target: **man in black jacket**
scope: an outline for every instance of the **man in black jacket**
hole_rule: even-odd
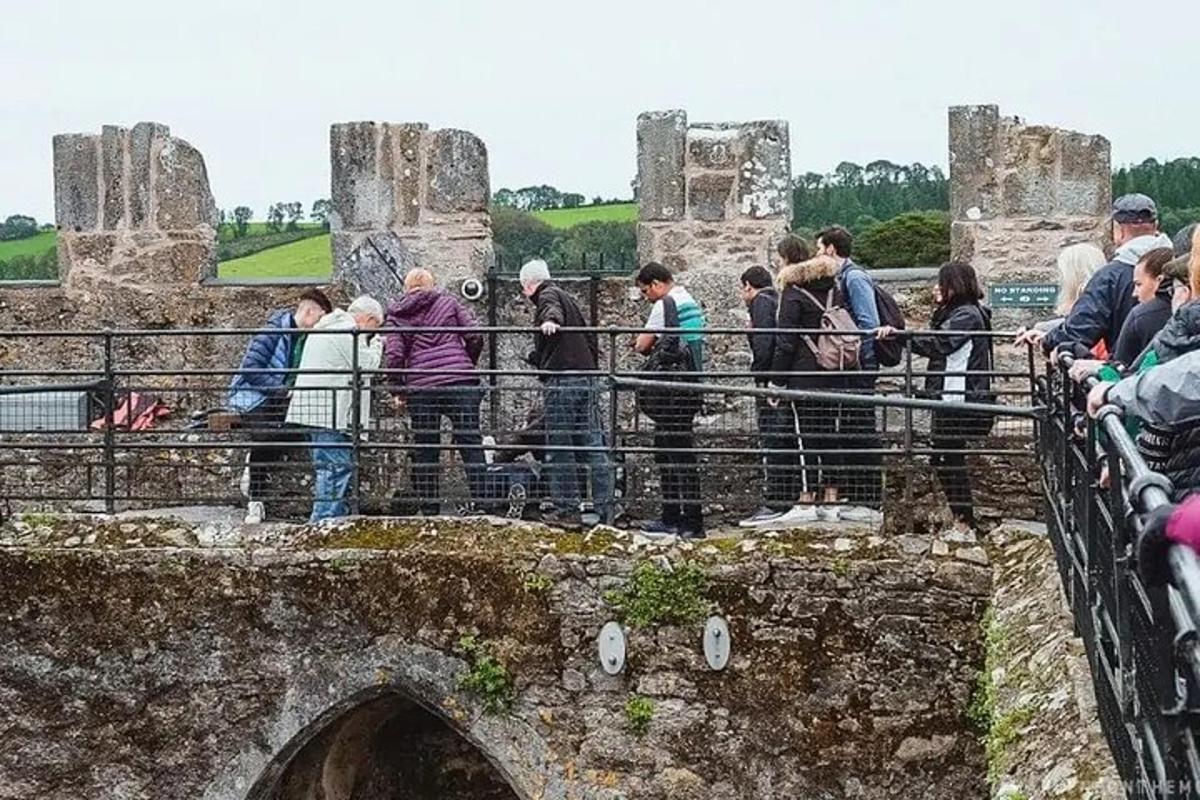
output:
[[[1041,339],[1047,354],[1062,345],[1081,345],[1083,350],[1090,350],[1099,340],[1104,340],[1110,352],[1114,351],[1126,318],[1134,307],[1133,278],[1134,265],[1147,253],[1156,248],[1173,246],[1170,238],[1159,232],[1156,205],[1152,199],[1143,194],[1127,194],[1114,201],[1111,220],[1113,241],[1117,249],[1110,262],[1097,270],[1065,320]]]
[[[764,469],[764,504],[759,510],[738,524],[743,527],[756,527],[775,519],[791,508],[796,496],[795,482],[799,446],[791,403],[769,404],[765,398],[756,398],[756,411]],[[752,356],[750,371],[755,374],[755,384],[762,388],[772,381],[770,374],[777,336],[769,330],[776,328],[778,300],[771,273],[762,266],[753,266],[741,275],[741,294],[749,309],[751,330],[748,335]],[[783,382],[785,376],[779,376],[778,382]]]
[[[540,371],[545,387],[545,410],[547,437],[546,461],[548,466],[550,494],[555,510],[542,517],[545,521],[574,527],[580,524],[580,488],[576,479],[578,468],[589,470],[594,510],[601,521],[610,521],[613,479],[608,457],[600,410],[600,384],[597,375],[598,354],[592,336],[575,329],[587,327],[582,312],[573,297],[551,282],[547,263],[534,259],[522,267],[519,276],[523,293],[535,303],[535,347],[528,357],[529,362]]]

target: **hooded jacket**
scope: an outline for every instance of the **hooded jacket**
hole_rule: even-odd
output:
[[[1176,311],[1149,344],[1155,353],[1160,364],[1200,348],[1200,300],[1193,300],[1183,305]]]
[[[969,335],[973,332],[986,332],[992,329],[990,309],[978,303],[971,302],[958,304],[934,314],[933,330],[957,332],[950,336],[910,335],[909,340],[913,352],[928,358],[928,370],[931,374],[926,377],[926,393],[931,397],[950,402],[984,403],[993,401],[990,373],[993,369],[993,344],[990,337]]]
[[[271,396],[286,396],[287,372],[298,334],[293,313],[287,309],[279,309],[270,314],[265,326],[266,330],[255,335],[251,340],[244,355],[238,372],[231,381],[227,401],[229,407],[243,414],[258,408]],[[280,370],[277,372],[262,372],[258,370]]]
[[[1133,268],[1143,255],[1156,248],[1172,246],[1171,239],[1162,233],[1134,238],[1122,245],[1109,263],[1101,267],[1092,277],[1064,322],[1047,334],[1043,340],[1043,347],[1048,354],[1062,344],[1080,344],[1089,349],[1102,339],[1110,352],[1114,350],[1122,328],[1136,301],[1133,295]]]
[[[593,371],[597,369],[598,357],[594,338],[586,333],[560,331],[549,337],[538,331],[535,335],[535,347],[526,359],[536,368],[545,371]],[[542,282],[532,297],[535,307],[534,325],[539,327],[546,321],[556,322],[560,327],[580,328],[588,326],[577,303],[567,292],[551,282]]]
[[[1155,337],[1164,327],[1171,317],[1171,294],[1169,284],[1164,292],[1161,288],[1149,301],[1137,304],[1126,319],[1110,359],[1125,368],[1131,367]]]
[[[483,336],[477,332],[465,333],[432,330],[438,328],[473,328],[477,326],[474,315],[457,299],[440,287],[409,292],[391,304],[385,321],[388,327],[409,327],[431,329],[418,332],[394,333],[386,336],[384,348],[386,369],[408,371],[388,376],[393,391],[443,386],[477,384],[478,378],[472,374],[483,349]]]
[[[775,346],[775,334],[756,332],[762,329],[776,328],[776,318],[778,307],[778,294],[773,287],[766,287],[758,291],[749,306],[751,332],[748,335],[752,358],[750,369],[751,373],[765,373],[770,371],[773,359]],[[757,385],[764,385],[768,382],[767,378],[756,378]]]
[[[782,268],[776,278],[779,289],[779,305],[775,324],[779,329],[819,330],[829,296],[833,292],[835,304],[841,304],[843,299],[838,288],[839,265],[830,259],[816,259],[812,262],[788,265]],[[818,365],[813,350],[805,341],[806,335],[798,333],[780,333],[775,338],[770,369],[771,373],[823,373],[802,375],[793,374],[786,377],[777,374],[769,381],[776,385],[785,385],[791,389],[823,390],[841,385],[841,374],[822,370]]]
[[[353,378],[350,372],[354,367],[353,341],[358,343],[357,366],[360,371],[378,370],[382,357],[382,342],[379,336],[370,337],[362,332],[356,338],[350,334],[357,326],[354,317],[344,309],[336,308],[313,326],[314,335],[308,336],[300,364],[301,374],[297,375],[286,419],[287,424],[346,431],[351,427],[353,403],[351,387]],[[370,421],[370,390],[363,389],[360,401],[360,429],[368,429]],[[340,331],[321,335],[320,331]],[[315,371],[307,375],[302,371]]]

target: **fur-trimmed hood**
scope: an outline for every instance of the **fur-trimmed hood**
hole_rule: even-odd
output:
[[[791,285],[803,285],[826,279],[834,279],[842,266],[834,258],[827,256],[819,256],[803,262],[784,266],[778,273],[776,281],[780,291]]]

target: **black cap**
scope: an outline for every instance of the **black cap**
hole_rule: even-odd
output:
[[[1116,199],[1113,205],[1112,214],[1113,221],[1122,224],[1151,223],[1157,221],[1157,208],[1155,202],[1148,196],[1138,193],[1124,195]]]

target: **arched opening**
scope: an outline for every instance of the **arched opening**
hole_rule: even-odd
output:
[[[500,800],[522,800],[498,769],[481,750],[438,715],[403,694],[391,690],[354,701],[346,711],[346,703],[310,725],[271,764],[248,795],[248,800]]]

